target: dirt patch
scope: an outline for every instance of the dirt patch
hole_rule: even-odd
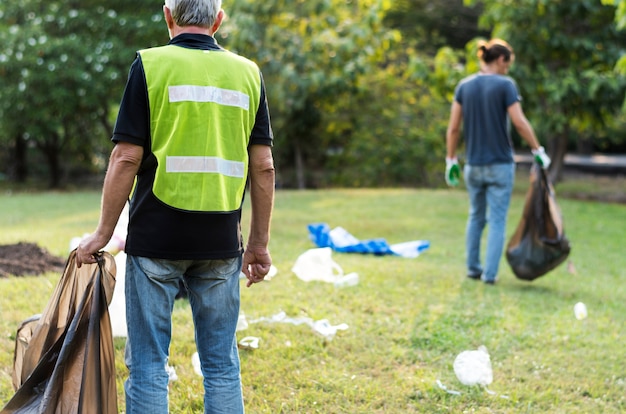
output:
[[[67,259],[54,256],[44,249],[32,243],[20,242],[20,243],[9,245],[0,245],[0,277],[12,276],[39,275],[48,272],[63,272]]]

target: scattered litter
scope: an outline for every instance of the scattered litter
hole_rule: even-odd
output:
[[[262,322],[275,323],[289,323],[295,325],[299,325],[304,324],[310,326],[313,330],[316,333],[328,340],[332,340],[336,334],[338,330],[348,330],[348,325],[344,323],[337,325],[333,325],[326,319],[315,321],[313,319],[306,317],[292,318],[287,316],[285,312],[282,311],[270,317],[262,317],[248,322],[249,324]]]
[[[337,325],[331,325],[327,319],[323,319],[313,323],[312,327],[314,331],[323,337],[329,340],[333,338],[338,330],[348,330],[348,325],[344,323]]]
[[[259,348],[259,344],[260,338],[251,336],[249,336],[242,338],[238,343],[238,344],[240,348],[249,349],[257,349]]]
[[[407,258],[415,258],[419,256],[422,252],[426,250],[430,247],[430,242],[423,240],[418,240],[414,241],[409,241],[390,245],[389,247],[393,254],[399,256]]]
[[[332,258],[332,251],[330,247],[324,247],[322,248],[316,248],[307,250],[298,257],[292,268],[297,277],[306,282],[313,281],[320,281],[334,283],[343,276],[343,270],[340,265],[335,262]]]
[[[108,308],[109,312],[113,338],[114,337],[127,337],[126,313],[125,300],[125,274],[126,268],[125,264],[127,255],[124,251],[119,251],[114,257],[117,269],[116,278],[116,282],[112,298]]]
[[[166,363],[165,368],[168,375],[169,382],[172,382],[178,380],[178,377],[175,368]]]
[[[248,328],[248,323],[245,314],[242,312],[239,313],[236,329],[236,331],[240,331],[244,330]]]
[[[455,395],[461,395],[462,393],[458,391],[448,389],[438,378],[436,381],[436,382],[440,389],[441,389],[445,391],[450,394]]]
[[[490,358],[486,347],[481,345],[477,350],[465,351],[461,352],[455,359],[453,365],[454,371],[457,377],[462,384],[470,386],[477,385],[481,385],[485,386],[490,384],[493,380],[493,376]]]
[[[291,323],[295,325],[299,325],[303,323],[308,323],[312,322],[312,318],[291,318],[287,317],[285,312],[282,311],[270,317],[262,317],[248,321],[249,324],[252,324],[262,322],[276,323],[279,322],[287,323]]]
[[[455,395],[461,395],[463,394],[459,391],[449,389],[438,379],[437,378],[436,382],[439,388],[450,394]],[[488,394],[493,395],[497,395],[497,393],[491,390],[490,390],[485,386],[483,386],[483,388]],[[511,398],[507,395],[502,394],[502,395],[498,396],[503,399],[509,399]]]
[[[334,282],[334,286],[338,288],[353,286],[357,285],[359,282],[359,276],[357,273],[353,272],[339,278]]]
[[[461,352],[455,359],[453,365],[454,371],[457,377],[462,384],[470,386],[479,385],[490,395],[497,396],[496,392],[486,388],[493,380],[493,376],[490,357],[485,346],[481,345],[477,350],[465,351]],[[458,391],[448,389],[438,378],[436,382],[439,388],[450,394],[457,395],[463,394]],[[499,398],[509,399],[509,396],[502,394]]]
[[[581,320],[585,319],[588,315],[587,310],[587,308],[585,304],[581,302],[579,302],[575,304],[574,308],[574,312],[576,319]]]
[[[201,369],[200,361],[198,352],[196,352],[192,355],[191,360],[192,366],[194,370],[195,373],[200,376],[203,376]]]
[[[320,281],[332,283],[339,288],[343,287],[354,286],[359,283],[359,275],[354,272],[345,275],[341,266],[334,261],[332,257],[332,249],[329,247],[317,248],[307,250],[298,257],[292,268],[297,277],[306,282],[313,281]]]
[[[385,239],[381,238],[363,240],[359,240],[342,227],[337,227],[331,230],[327,223],[322,223],[308,224],[309,238],[320,248],[328,247],[335,251],[347,253],[368,253],[378,255],[395,255],[408,258],[415,258],[430,247],[430,242],[426,240],[418,240],[389,245]]]

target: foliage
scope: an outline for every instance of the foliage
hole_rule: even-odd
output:
[[[384,60],[384,52],[398,35],[382,26],[383,13],[389,6],[389,0],[369,0],[356,2],[339,0],[299,0],[295,1],[273,0],[261,2],[249,0],[240,0],[233,3],[227,11],[230,16],[218,33],[219,40],[230,49],[250,58],[258,63],[265,78],[277,141],[276,150],[277,165],[281,179],[291,186],[304,187],[312,181],[307,170],[323,167],[327,149],[336,146],[344,147],[354,137],[349,134],[330,135],[325,127],[327,117],[343,112],[359,111],[358,107],[350,106],[350,97],[358,94],[367,87],[365,79],[368,74],[377,70],[378,63]],[[282,172],[295,171],[295,179]]]
[[[353,98],[353,107],[362,109],[345,115],[342,120],[333,120],[328,128],[344,128],[354,137],[339,151],[328,156],[328,186],[357,187],[436,186],[442,183],[441,162],[445,155],[444,141],[447,115],[449,108],[448,102],[433,94],[433,87],[422,80],[419,75],[429,59],[421,59],[415,50],[399,44],[387,50],[386,56],[391,63],[367,75],[367,91]]]
[[[625,114],[619,112],[625,93],[626,60],[621,59],[625,33],[618,31],[626,21],[626,1],[615,0],[565,2],[538,0],[509,1],[445,0],[436,2],[420,0],[324,0],[268,1],[238,0],[223,4],[229,17],[216,36],[222,45],[256,61],[264,73],[276,140],[275,153],[279,182],[282,187],[441,185],[441,164],[445,128],[455,83],[477,68],[475,36],[492,34],[506,38],[516,48],[517,60],[511,71],[524,97],[524,108],[543,143],[548,143],[556,172],[567,149],[621,150],[626,145]],[[99,2],[67,0],[0,2],[0,167],[13,179],[28,176],[47,177],[54,187],[64,178],[103,171],[110,148],[108,140],[129,67],[137,49],[167,42],[167,34],[159,6],[148,0]],[[480,14],[482,26],[475,26]]]
[[[622,30],[626,29],[626,1],[622,0],[602,0],[602,4],[607,5],[611,5],[616,7],[615,12],[615,21],[618,29]],[[626,53],[622,52],[619,56],[619,59],[617,63],[616,68],[621,74],[626,74]],[[625,103],[626,106],[626,100]]]
[[[487,0],[481,2],[486,9],[480,20],[483,27],[493,29],[492,36],[506,39],[515,48],[516,62],[510,73],[518,83],[524,98],[524,108],[543,142],[547,141],[553,159],[552,178],[558,177],[565,153],[579,139],[606,135],[608,126],[619,114],[626,89],[626,78],[614,71],[616,61],[623,54],[623,46],[626,35],[619,32],[614,22],[615,8],[592,1],[556,1],[528,0],[520,1],[513,7],[507,2]],[[466,4],[476,4],[475,0],[466,0]]]
[[[414,45],[420,52],[429,56],[434,55],[439,48],[447,46],[456,49],[462,49],[469,40],[479,36],[488,36],[488,32],[478,27],[478,19],[482,12],[482,5],[479,3],[470,7],[463,4],[463,0],[440,0],[436,2],[428,0],[399,0],[394,2],[392,7],[385,17],[386,25],[403,33],[404,42]]]
[[[77,160],[89,168],[98,157],[108,155],[109,147],[105,147],[105,138],[112,130],[111,109],[120,99],[128,70],[137,49],[167,40],[167,32],[158,7],[146,0],[132,2],[110,1],[105,5],[89,0],[78,3],[68,0],[43,2],[35,0],[28,0],[21,2],[1,2],[0,8],[3,30],[0,30],[0,87],[3,97],[0,108],[1,141],[24,141],[42,152],[49,167],[50,186],[60,185],[63,165],[67,159]]]
[[[574,245],[569,261],[533,283],[516,280],[503,259],[499,284],[490,287],[464,278],[463,231],[467,213],[467,200],[463,190],[360,190],[278,191],[270,250],[279,273],[269,282],[241,289],[243,311],[249,327],[238,333],[238,340],[248,335],[260,338],[258,350],[240,349],[246,411],[253,413],[528,413],[620,413],[625,411],[623,362],[626,357],[624,346],[626,256],[620,248],[624,236],[626,206],[558,198],[565,220],[565,230]],[[0,194],[0,227],[0,244],[29,239],[58,255],[66,255],[70,238],[95,228],[99,216],[99,192],[77,193]],[[324,282],[302,282],[290,270],[299,254],[312,247],[305,226],[312,221],[327,222],[331,227],[342,226],[360,239],[382,237],[393,243],[426,238],[432,247],[416,259],[384,256],[333,253],[333,258],[346,272],[357,272],[360,284],[340,290]],[[23,319],[42,311],[60,275],[49,274],[44,276],[0,279],[0,314],[0,407],[13,394],[10,377],[16,328]],[[169,360],[179,378],[170,385],[171,411],[177,413],[199,412],[202,401],[202,378],[194,373],[190,360],[195,347],[188,302],[177,301],[174,312],[173,338]],[[490,353],[494,379],[487,389],[463,386],[456,378],[452,364],[458,353],[485,345]],[[282,312],[293,318],[306,317],[349,326],[329,341],[318,336],[306,325],[252,321]],[[122,380],[128,375],[123,363],[124,339],[115,340],[120,413],[124,411]],[[523,208],[523,191],[513,196],[508,229],[511,234]],[[583,321],[574,318],[573,307],[579,300],[586,304],[590,315]],[[446,387],[463,393],[459,395],[448,394],[436,384],[438,380]],[[242,224],[244,234],[249,228],[247,217]],[[246,204],[243,217],[250,215]]]

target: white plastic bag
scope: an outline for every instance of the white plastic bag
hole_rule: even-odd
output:
[[[333,283],[343,276],[343,270],[332,258],[332,249],[329,247],[310,249],[301,254],[293,265],[292,270],[296,275],[300,279],[307,282],[315,280]]]
[[[493,377],[492,368],[489,354],[485,346],[481,346],[476,350],[468,351],[464,351],[459,354],[454,361],[453,365],[454,371],[457,377],[462,384],[470,386],[477,385],[481,385],[485,386],[491,384]]]
[[[126,313],[125,302],[125,278],[126,260],[127,254],[123,251],[121,251],[114,256],[117,269],[116,283],[111,301],[108,308],[110,317],[112,333],[114,337],[127,337]]]

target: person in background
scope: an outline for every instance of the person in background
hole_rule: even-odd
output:
[[[462,128],[465,142],[465,155],[464,178],[470,202],[466,233],[467,277],[490,284],[496,284],[500,261],[505,241],[506,220],[511,198],[515,174],[514,151],[510,133],[510,122],[530,148],[536,161],[544,168],[549,168],[550,159],[538,141],[531,125],[524,114],[520,103],[521,99],[515,81],[507,75],[515,56],[510,45],[501,39],[494,39],[479,44],[480,71],[461,80],[455,90],[446,137],[447,150],[445,180],[450,187],[459,184],[460,169],[456,153]],[[488,231],[484,268],[481,262],[480,250],[482,234],[487,223]]]
[[[272,265],[269,249],[271,215],[274,201],[275,174],[272,153],[273,137],[262,75],[256,64],[219,46],[214,37],[224,17],[220,0],[165,0],[163,11],[170,37],[167,45],[139,51],[130,69],[112,139],[115,144],[104,181],[100,221],[95,232],[80,243],[77,249],[78,265],[95,262],[97,253],[106,245],[127,199],[131,197],[127,240],[124,248],[127,254],[125,287],[128,334],[125,359],[130,372],[125,384],[126,414],[168,413],[168,374],[166,370],[169,354],[173,305],[182,280],[187,290],[194,323],[196,343],[204,379],[204,413],[244,413],[239,357],[235,335],[240,303],[240,271],[246,275],[248,287],[263,280]],[[250,229],[245,250],[240,222],[246,185],[249,189],[251,209]]]

